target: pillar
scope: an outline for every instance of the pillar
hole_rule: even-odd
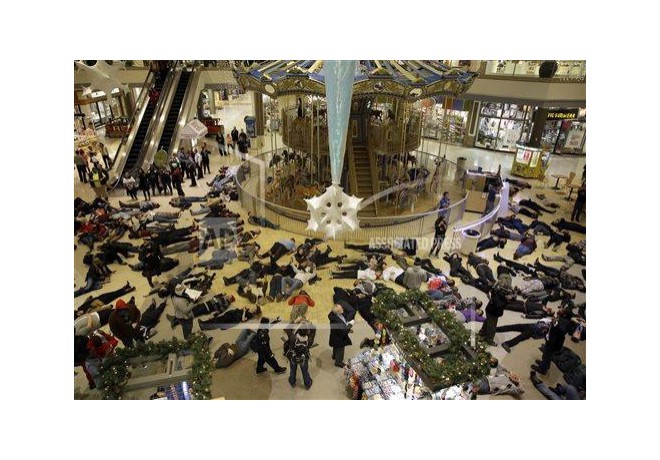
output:
[[[475,143],[476,138],[478,131],[479,114],[478,111],[481,106],[474,101],[470,101],[466,100],[464,106],[467,110],[468,114],[465,129],[465,134],[462,145],[466,147],[473,147]]]
[[[541,138],[543,133],[549,110],[546,108],[538,108],[535,112],[533,116],[533,122],[532,131],[530,137],[529,146],[534,147],[541,147]]]
[[[260,150],[264,144],[264,133],[265,117],[263,103],[263,96],[260,92],[252,91],[253,112],[256,119],[255,127],[256,135],[257,136],[253,143],[253,147],[255,147]]]

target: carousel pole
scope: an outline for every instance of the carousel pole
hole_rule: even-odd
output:
[[[321,120],[320,115],[320,97],[318,97],[316,101],[317,116],[316,127],[316,144],[317,160],[316,167],[319,186],[322,182],[322,175],[320,166],[321,166],[320,135]]]

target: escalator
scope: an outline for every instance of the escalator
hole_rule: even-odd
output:
[[[128,153],[124,167],[124,171],[130,171],[134,169],[138,162],[147,133],[158,103],[158,100],[152,100],[150,99],[147,105],[129,152]],[[159,81],[157,79],[154,85],[156,91],[161,94],[161,98],[163,97],[162,92],[165,80],[165,77]]]
[[[169,150],[180,114],[182,105],[187,92],[191,76],[192,76],[192,71],[184,70],[181,74],[172,101],[163,129],[159,144],[160,145],[159,149],[169,152]]]

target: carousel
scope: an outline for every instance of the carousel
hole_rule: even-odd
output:
[[[268,163],[266,199],[281,205],[302,209],[306,207],[306,198],[318,195],[335,182],[349,193],[363,199],[358,210],[361,216],[386,216],[431,210],[436,206],[442,191],[447,190],[457,199],[462,196],[461,186],[454,184],[444,184],[442,179],[449,176],[447,162],[439,155],[419,155],[425,113],[438,97],[455,97],[469,89],[478,74],[447,66],[442,61],[380,60],[341,61],[307,60],[303,61],[236,61],[234,70],[237,80],[244,91],[252,90],[265,96],[278,113],[269,113],[268,118],[276,121],[284,148],[271,152]],[[350,103],[345,107],[347,122],[342,154],[341,170],[332,172],[332,125],[329,121],[329,101],[326,95],[330,62],[349,62]]]

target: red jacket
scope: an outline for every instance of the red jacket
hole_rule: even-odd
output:
[[[293,305],[306,304],[310,307],[314,307],[315,306],[315,302],[307,295],[300,295],[300,294],[294,297],[293,297],[288,301],[288,305]]]
[[[89,356],[103,359],[113,353],[119,341],[114,337],[102,331],[98,330],[92,333],[86,346]]]

